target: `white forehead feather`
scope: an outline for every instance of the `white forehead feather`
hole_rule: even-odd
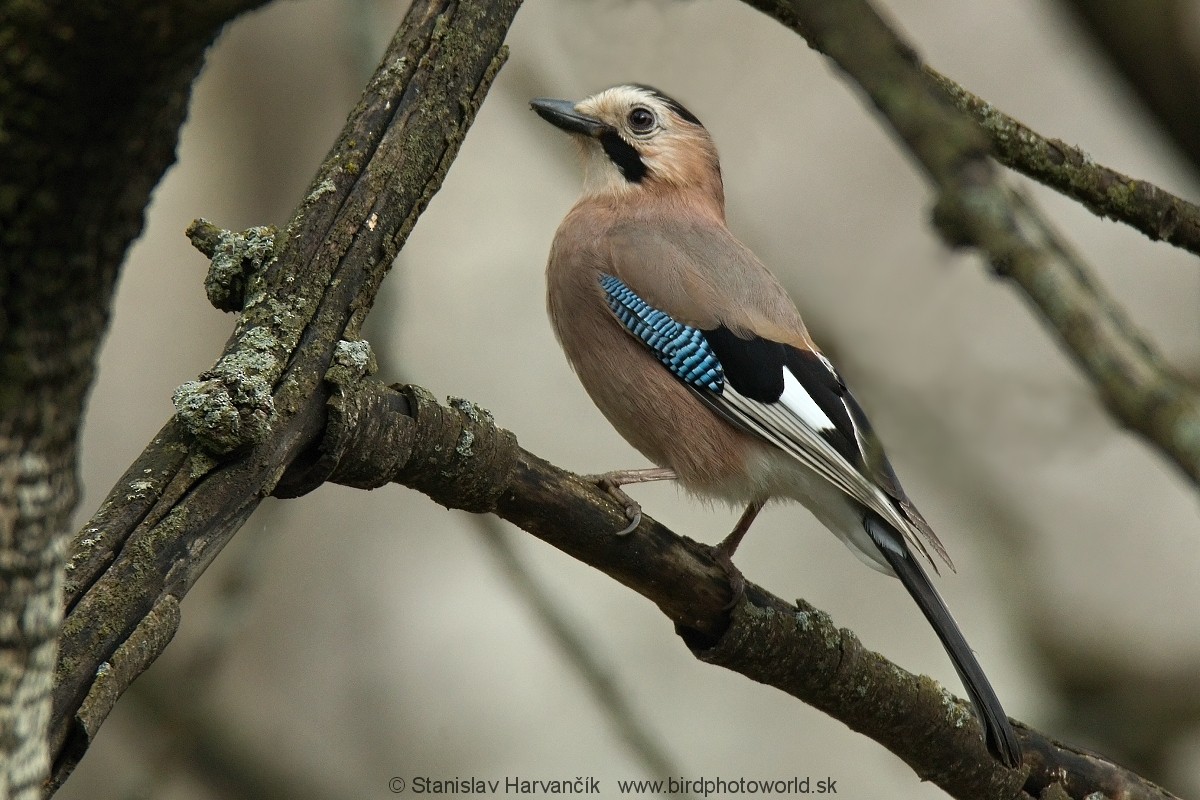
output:
[[[639,85],[619,85],[604,90],[577,103],[576,111],[611,125],[621,144],[588,137],[577,137],[584,156],[584,193],[588,195],[625,195],[651,186],[698,189],[714,198],[720,207],[724,202],[716,148],[707,131],[695,116],[676,101],[652,87]],[[629,130],[629,112],[638,105],[650,109],[658,119],[658,124],[647,133],[640,135]],[[632,158],[639,163],[638,177],[630,179],[629,168],[622,160]]]
[[[622,117],[633,105],[643,105],[660,112],[670,112],[669,105],[658,95],[652,91],[639,86],[627,85],[619,85],[604,90],[581,101],[577,106],[577,110],[607,121]]]

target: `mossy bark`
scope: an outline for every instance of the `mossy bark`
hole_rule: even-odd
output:
[[[58,630],[66,529],[78,497],[76,467],[79,424],[109,312],[119,268],[129,245],[140,232],[150,193],[174,158],[177,136],[202,55],[226,19],[260,2],[181,2],[153,4],[98,2],[59,3],[13,0],[0,3],[0,275],[0,797],[40,796],[51,758],[45,741]]]
[[[405,238],[437,189],[505,55],[503,40],[520,0],[416,1],[292,218],[254,258],[239,259],[242,270],[221,270],[209,282],[222,307],[241,310],[230,341],[212,368],[176,393],[177,416],[165,425],[70,546],[65,592],[66,603],[50,730],[51,749],[56,756],[51,790],[69,775],[117,697],[168,643],[178,621],[177,604],[265,496],[274,493],[286,470],[304,461],[324,432],[328,391],[325,378],[338,355],[354,354],[358,330]],[[236,238],[200,221],[192,227],[193,241],[211,257],[218,253],[220,241]]]

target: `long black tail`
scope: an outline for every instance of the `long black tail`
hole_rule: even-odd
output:
[[[863,522],[867,532],[934,629],[953,663],[983,725],[987,749],[1002,763],[1012,769],[1021,765],[1021,748],[1005,713],[987,678],[949,611],[900,535],[873,512],[867,512]]]

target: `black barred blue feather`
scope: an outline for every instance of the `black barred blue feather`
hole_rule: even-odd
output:
[[[603,273],[600,279],[609,307],[624,326],[652,350],[658,359],[679,379],[690,385],[720,394],[724,388],[725,378],[722,366],[703,330],[677,322],[665,313],[649,305],[623,282],[614,276]]]
[[[760,337],[741,338],[722,325],[710,330],[685,325],[644,300],[616,276],[601,274],[600,281],[607,303],[620,323],[654,353],[658,360],[697,394],[707,405],[733,424],[783,449],[868,508],[881,508],[893,526],[922,533],[949,564],[944,548],[901,488],[863,413],[832,365],[822,355]],[[928,557],[923,540],[910,532],[911,543]]]

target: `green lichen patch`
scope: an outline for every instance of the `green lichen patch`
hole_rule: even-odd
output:
[[[219,233],[216,246],[212,254],[210,267],[205,279],[205,289],[210,302],[217,308],[224,311],[241,311],[245,302],[247,286],[251,278],[258,273],[274,258],[276,229],[270,226],[259,226],[237,233],[223,230]]]
[[[276,414],[273,396],[273,384],[283,369],[279,353],[285,350],[272,333],[263,326],[244,331],[234,347],[196,381],[185,383],[172,395],[177,418],[211,453],[222,454],[259,443],[266,438]]]
[[[241,418],[232,398],[220,380],[189,381],[178,387],[172,398],[176,411],[176,416],[180,423],[208,449],[217,453],[231,452],[241,445]]]
[[[490,426],[494,425],[494,416],[488,409],[477,405],[471,401],[464,398],[450,396],[447,399],[449,406],[463,414],[476,424]]]
[[[305,199],[305,203],[310,205],[316,202],[322,196],[331,192],[335,192],[337,188],[332,179],[326,178],[318,183]]]
[[[341,340],[336,344],[332,363],[324,378],[331,383],[342,386],[349,386],[366,376],[374,374],[378,371],[377,361],[369,343],[365,340]]]

